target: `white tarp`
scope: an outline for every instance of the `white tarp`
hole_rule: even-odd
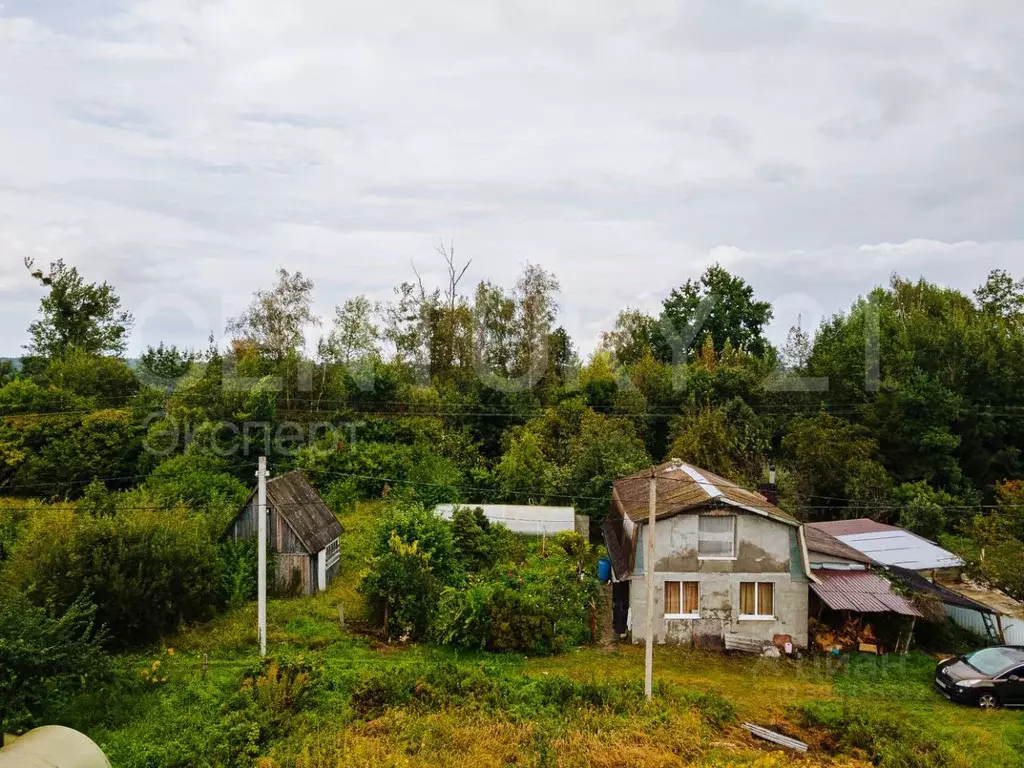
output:
[[[446,504],[435,507],[435,513],[444,519],[450,519],[456,507],[480,508],[490,522],[503,524],[512,532],[531,535],[551,535],[564,531],[575,531],[577,516],[573,507],[533,506],[527,505],[463,504],[459,505]]]
[[[935,544],[906,531],[900,529],[835,536],[839,540],[882,564],[896,566],[915,571],[958,567],[964,564],[960,558]]]

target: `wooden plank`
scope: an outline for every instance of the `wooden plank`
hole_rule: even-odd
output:
[[[807,744],[775,732],[763,727],[748,722],[742,724],[742,727],[750,732],[757,737],[788,748],[796,751],[807,752],[809,748]]]

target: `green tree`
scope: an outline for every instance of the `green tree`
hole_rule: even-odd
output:
[[[161,341],[157,347],[148,346],[139,360],[139,377],[145,385],[165,391],[173,391],[192,370],[199,357],[195,351],[186,349],[180,350],[174,345],[165,346]]]
[[[1019,322],[1024,316],[1024,280],[1015,280],[1009,273],[1004,270],[997,269],[990,272],[985,284],[975,290],[974,295],[979,306],[984,312]]]
[[[228,321],[227,330],[234,339],[254,343],[260,352],[268,355],[277,362],[283,362],[289,354],[303,347],[305,342],[304,329],[308,326],[318,326],[321,322],[313,311],[312,296],[314,283],[299,272],[291,273],[281,267],[277,272],[277,283],[269,290],[257,290],[250,305],[242,314]]]
[[[48,384],[59,389],[96,400],[103,407],[124,406],[140,389],[139,381],[134,372],[121,359],[94,355],[72,347],[62,357],[51,360],[42,378]]]
[[[132,315],[121,308],[121,301],[110,284],[91,284],[85,282],[75,267],[69,267],[61,260],[50,263],[48,275],[36,268],[32,259],[26,259],[25,264],[35,278],[48,291],[40,303],[40,318],[29,325],[31,341],[27,348],[30,354],[46,358],[60,358],[73,348],[92,355],[110,354],[119,355],[124,353],[133,321]]]
[[[899,509],[898,525],[930,540],[937,541],[947,528],[949,521],[958,519],[959,513],[958,507],[962,507],[962,501],[943,490],[931,487],[927,482],[921,481],[914,483],[903,483],[893,489],[891,500]]]
[[[711,337],[715,351],[723,351],[727,340],[736,348],[760,357],[769,352],[770,346],[762,332],[773,315],[771,303],[754,299],[754,290],[746,281],[716,264],[708,268],[698,281],[689,280],[679,288],[673,289],[663,303],[662,326],[667,325],[686,342],[686,335],[692,335],[685,348],[672,351],[666,347],[667,339],[659,344],[659,354],[663,360],[670,361],[681,354],[691,354],[702,347],[706,338]],[[691,328],[695,333],[686,334],[686,328]]]
[[[877,460],[877,443],[865,428],[822,411],[815,416],[794,418],[781,442],[782,453],[793,476],[797,504],[809,509],[808,519],[829,519],[836,513],[846,516],[877,516],[877,507],[885,504],[892,481]]]
[[[603,416],[588,410],[582,416],[579,433],[572,441],[562,489],[563,495],[579,497],[574,501],[582,513],[589,515],[598,522],[604,519],[608,509],[613,481],[639,470],[651,463],[643,443],[635,434],[632,424],[626,419]]]
[[[646,355],[652,354],[663,342],[657,320],[646,313],[632,308],[628,308],[617,313],[613,330],[601,333],[600,348],[611,353],[620,365],[631,365],[637,363]]]
[[[671,456],[707,469],[734,481],[755,484],[762,479],[770,435],[753,410],[742,399],[735,398],[720,408],[691,408],[675,420],[672,443],[669,452]]]
[[[511,432],[508,448],[503,454],[495,470],[503,494],[509,499],[518,503],[541,503],[551,491],[556,470],[548,461],[545,455],[542,438],[529,428],[523,427]]]

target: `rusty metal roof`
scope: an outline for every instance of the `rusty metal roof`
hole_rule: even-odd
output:
[[[613,488],[613,500],[623,514],[640,523],[648,521],[649,481],[653,470],[656,476],[656,518],[658,519],[712,504],[723,504],[739,508],[792,525],[799,525],[796,519],[769,502],[763,497],[713,473],[678,460],[674,459],[656,467],[646,469],[615,482]]]
[[[893,592],[889,582],[876,574],[868,571],[836,571],[824,569],[817,569],[813,572],[819,583],[811,583],[811,588],[831,609],[853,611],[863,613],[893,613],[909,616],[922,617],[923,615],[909,600]]]

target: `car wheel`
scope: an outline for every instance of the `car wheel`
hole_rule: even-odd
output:
[[[978,706],[984,709],[993,709],[998,708],[999,704],[998,697],[993,693],[984,692],[979,695],[978,700]]]

